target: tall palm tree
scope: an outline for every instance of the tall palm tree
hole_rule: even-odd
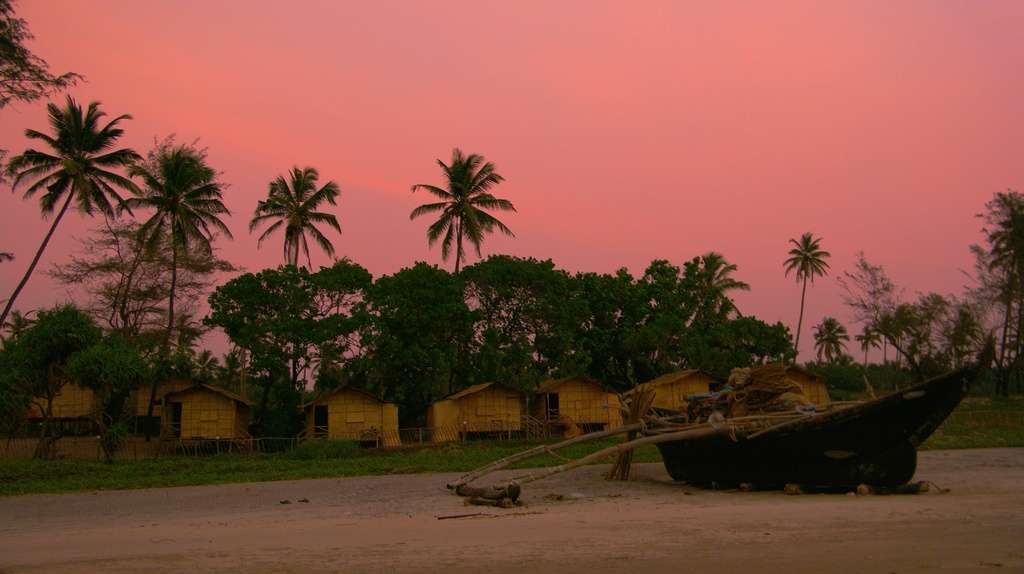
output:
[[[713,297],[717,298],[722,306],[722,311],[729,313],[738,311],[728,294],[732,291],[749,291],[751,287],[747,283],[734,279],[730,276],[738,269],[738,265],[729,263],[722,254],[713,251],[701,256],[702,268],[702,285]]]
[[[485,210],[492,209],[516,212],[514,206],[507,200],[494,197],[488,191],[504,179],[490,162],[485,163],[482,156],[475,154],[464,156],[460,149],[454,148],[450,166],[438,160],[446,179],[446,188],[425,184],[412,185],[412,192],[422,189],[440,198],[439,202],[421,205],[411,212],[410,219],[429,213],[441,212],[440,218],[428,227],[428,245],[433,246],[442,235],[442,260],[447,261],[454,244],[455,252],[455,272],[458,273],[461,263],[465,258],[463,243],[464,238],[474,245],[478,258],[484,234],[492,232],[496,229],[509,236],[515,237],[511,230]]]
[[[319,173],[315,168],[308,166],[300,170],[296,165],[287,180],[282,174],[269,184],[267,199],[259,201],[254,216],[248,225],[250,234],[267,221],[275,220],[259,237],[258,246],[270,235],[284,226],[284,255],[286,264],[297,265],[300,250],[306,253],[309,270],[313,272],[308,244],[307,233],[328,256],[333,258],[335,252],[332,244],[317,227],[317,224],[326,224],[341,234],[341,230],[335,215],[316,210],[325,202],[335,206],[340,189],[334,181],[329,181],[318,189]]]
[[[46,106],[52,135],[29,129],[25,131],[26,138],[42,141],[53,153],[29,149],[10,161],[6,171],[13,176],[12,190],[29,183],[23,197],[28,198],[41,191],[40,206],[44,217],[51,215],[60,202],[60,207],[25,275],[14,291],[0,317],[0,325],[6,319],[18,296],[30,278],[57,226],[70,206],[74,204],[79,212],[91,216],[98,211],[106,216],[116,216],[114,203],[121,207],[124,202],[115,188],[132,191],[137,188],[129,179],[111,170],[128,166],[140,157],[131,149],[112,149],[123,132],[117,125],[121,120],[132,119],[130,115],[121,115],[101,127],[99,122],[106,114],[99,109],[99,102],[91,102],[84,111],[69,95],[63,108],[51,103]]]
[[[212,240],[218,230],[231,239],[231,232],[218,216],[231,214],[222,201],[223,184],[216,180],[216,172],[205,164],[205,153],[185,146],[159,148],[151,154],[151,161],[138,163],[131,167],[129,174],[140,179],[143,187],[136,196],[126,201],[127,207],[153,209],[153,215],[139,227],[139,234],[147,248],[155,249],[167,238],[171,248],[171,278],[168,295],[168,316],[166,342],[170,342],[175,323],[175,300],[179,252],[195,248],[210,250]]]
[[[868,353],[871,348],[881,349],[881,335],[879,331],[874,328],[869,324],[865,324],[862,333],[855,336],[854,340],[860,343],[861,349],[864,353],[864,366],[867,366]]]
[[[815,347],[817,351],[817,358],[819,362],[824,359],[827,363],[832,363],[841,356],[846,348],[844,341],[850,340],[846,327],[840,324],[838,320],[832,317],[824,317],[822,323],[813,327],[814,331]]]
[[[826,276],[830,265],[824,260],[830,257],[830,253],[822,250],[819,245],[822,238],[814,239],[812,233],[808,232],[803,234],[799,240],[792,238],[788,241],[796,246],[788,252],[790,256],[784,263],[786,277],[791,271],[795,271],[795,278],[798,283],[803,282],[797,331],[794,346],[796,353],[794,357],[794,364],[799,353],[799,346],[807,285],[809,281],[812,285],[816,276],[821,277]]]

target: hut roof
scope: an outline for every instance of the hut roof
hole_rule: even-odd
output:
[[[808,378],[818,380],[824,382],[824,377],[806,370],[800,367],[791,365],[786,368],[787,373],[792,372],[802,375]]]
[[[551,392],[558,387],[573,380],[579,380],[596,387],[606,392],[615,393],[614,390],[588,377],[581,375],[574,375],[558,379],[551,379],[538,385],[535,394],[543,394]]]
[[[637,385],[636,388],[646,390],[658,387],[667,384],[672,384],[690,377],[697,374],[702,374],[717,383],[725,383],[726,379],[699,369],[689,369],[666,374],[644,383]],[[633,393],[631,389],[627,394]]]
[[[503,384],[495,382],[490,382],[471,386],[447,397],[442,400],[456,400],[481,391],[492,386],[499,387],[521,396],[526,396],[523,392]]]
[[[165,394],[165,398],[183,394],[197,390],[205,390],[219,394],[231,400],[250,406],[255,406],[256,403],[221,388],[199,383],[195,384],[197,385],[178,391]]]
[[[300,409],[305,409],[321,401],[338,394],[345,392],[353,392],[382,403],[393,403],[393,401],[388,401],[374,394],[352,387],[345,386],[332,391],[326,394],[318,396],[309,402],[299,406]]]

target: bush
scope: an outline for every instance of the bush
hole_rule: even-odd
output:
[[[312,440],[300,442],[297,446],[288,456],[300,460],[316,460],[347,459],[359,457],[362,453],[358,442],[347,440]]]

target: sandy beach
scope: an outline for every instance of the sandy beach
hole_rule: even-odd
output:
[[[903,496],[791,495],[775,492],[704,491],[673,482],[660,464],[639,464],[634,481],[606,482],[601,476],[607,465],[587,467],[524,485],[520,508],[508,509],[467,506],[444,486],[457,475],[406,475],[0,498],[0,573],[77,572],[270,572],[293,573],[350,572],[445,572],[449,574],[516,572],[579,573],[611,570],[665,572],[1024,572],[1024,448],[921,452],[916,479],[936,484],[929,493]],[[490,485],[519,471],[486,476],[475,485]]]

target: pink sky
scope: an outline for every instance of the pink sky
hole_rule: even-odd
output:
[[[1024,190],[1024,4],[1018,1],[956,2],[463,2],[33,1],[15,7],[37,38],[29,47],[57,72],[75,70],[89,80],[69,92],[82,104],[98,99],[109,115],[132,114],[122,142],[144,154],[156,139],[176,132],[179,142],[201,138],[213,167],[224,172],[234,242],[219,241],[223,256],[253,272],[283,262],[279,238],[259,249],[245,228],[269,181],[294,166],[312,165],[343,189],[336,212],[344,235],[331,237],[337,249],[378,277],[422,261],[440,263],[440,249],[427,249],[425,219],[409,221],[409,211],[430,198],[409,192],[413,183],[442,183],[436,159],[448,160],[453,147],[485,156],[507,180],[495,193],[514,202],[519,212],[498,215],[518,237],[488,237],[482,251],[551,260],[567,271],[611,272],[625,266],[637,277],[655,257],[681,263],[710,250],[722,252],[753,290],[736,298],[741,312],[796,327],[800,287],[782,272],[791,239],[811,230],[831,254],[832,274],[809,291],[802,344],[805,360],[811,348],[810,326],[834,315],[857,333],[834,277],[851,270],[860,249],[912,297],[918,292],[961,293],[973,261],[967,247],[982,240],[978,215],[996,191]],[[0,298],[12,291],[46,231],[35,201],[0,192],[0,249],[19,258],[0,267]],[[0,146],[18,154],[25,149],[24,128],[47,129],[44,105],[18,105],[0,112]],[[63,260],[94,221],[69,213],[40,265],[42,271]],[[48,306],[69,296],[38,271],[16,307]],[[323,253],[313,253],[314,266],[329,263]]]

